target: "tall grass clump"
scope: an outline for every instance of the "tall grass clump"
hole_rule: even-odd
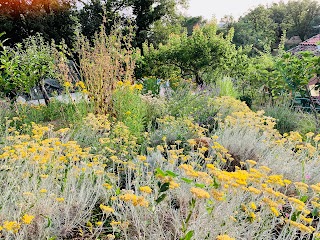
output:
[[[221,78],[216,81],[216,85],[219,90],[219,96],[228,96],[232,97],[237,98],[239,95],[236,89],[235,88],[231,78],[227,77],[223,78]]]
[[[83,118],[90,112],[92,112],[92,107],[90,104],[83,100],[77,103],[72,102],[66,103],[59,102],[55,100],[51,100],[47,106],[41,105],[36,105],[16,104],[12,110],[11,115],[19,118],[22,124],[31,125],[32,122],[47,124],[49,123],[54,125],[56,129],[62,127],[67,127],[71,124],[76,124],[82,121]]]
[[[112,106],[112,93],[116,88],[117,81],[128,81],[133,83],[134,70],[135,64],[135,50],[131,47],[132,32],[129,28],[129,32],[125,37],[122,33],[122,28],[117,25],[111,32],[110,35],[107,35],[104,27],[102,25],[100,32],[96,33],[92,43],[92,46],[88,39],[83,36],[78,36],[77,48],[80,60],[80,69],[88,90],[90,99],[94,104],[96,113],[106,113],[110,111]]]

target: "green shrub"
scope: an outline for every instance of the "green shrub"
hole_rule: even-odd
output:
[[[55,48],[46,43],[41,35],[35,35],[24,40],[23,43],[16,44],[13,48],[3,47],[0,56],[1,71],[0,78],[0,91],[12,99],[16,98],[19,93],[29,93],[31,88],[43,85],[44,78],[49,77],[56,77],[57,75],[54,60],[54,54]],[[48,99],[44,91],[44,99],[48,100]],[[43,87],[39,89],[43,91]],[[2,47],[3,42],[0,44]]]
[[[158,82],[158,78],[157,78],[153,76],[149,76],[151,77],[146,77],[142,79],[143,89],[143,93],[147,93],[151,92],[154,95],[158,95],[160,91],[160,83]]]
[[[155,146],[160,144],[164,141],[169,144],[173,144],[177,141],[185,142],[186,140],[191,139],[202,137],[204,136],[206,130],[197,124],[193,123],[193,119],[189,118],[176,118],[172,116],[167,116],[162,118],[157,119],[157,129],[153,131],[150,135],[150,139],[151,145]]]
[[[299,112],[301,113],[297,113],[298,118],[299,120],[297,124],[298,125],[296,131],[298,131],[303,134],[305,134],[309,132],[316,132],[316,125],[314,115],[311,113],[305,113]]]
[[[117,120],[123,122],[129,129],[131,133],[139,139],[141,139],[141,133],[145,131],[146,126],[147,104],[143,100],[140,93],[142,89],[142,85],[140,84],[131,85],[131,82],[118,82],[120,83],[116,90],[114,91],[112,96],[113,102],[113,110]]]
[[[181,84],[178,88],[170,97],[167,104],[168,114],[177,117],[193,117],[194,121],[201,125],[205,125],[212,124],[217,111],[215,107],[209,103],[209,99],[212,98],[212,93],[210,89],[204,90],[195,90],[188,84],[184,84],[186,85]]]
[[[272,117],[276,119],[276,123],[275,128],[278,129],[281,134],[286,133],[292,131],[297,131],[301,133],[306,133],[311,131],[314,132],[315,130],[315,123],[313,117],[313,115],[307,113],[297,112],[293,110],[289,107],[285,105],[281,105],[283,106],[270,106],[265,108],[265,115]]]
[[[67,127],[71,124],[76,124],[82,121],[82,120],[87,114],[93,110],[92,105],[84,101],[76,103],[63,103],[56,101],[51,101],[48,106],[40,105],[32,106],[24,104],[16,104],[13,112],[12,113],[12,117],[14,116],[18,117],[21,124],[25,124],[29,125],[33,122],[38,123],[48,123],[53,124],[56,128]]]

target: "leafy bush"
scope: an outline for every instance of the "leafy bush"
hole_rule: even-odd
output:
[[[272,117],[276,119],[276,123],[275,128],[278,129],[281,134],[291,132],[289,131],[294,131],[297,129],[300,116],[294,111],[287,106],[270,106],[264,109],[266,114],[265,115]]]
[[[0,55],[1,72],[0,77],[0,91],[12,99],[16,98],[19,93],[29,93],[32,87],[39,86],[48,104],[48,99],[43,84],[44,78],[56,76],[56,72],[54,54],[55,48],[46,43],[41,35],[36,35],[26,39],[20,44],[16,44],[13,48],[5,47],[1,44],[3,48]]]
[[[154,95],[158,95],[160,91],[160,79],[157,78],[153,76],[149,76],[151,77],[146,77],[142,79],[143,89],[143,93],[147,93],[151,92]]]
[[[180,84],[176,91],[173,92],[169,98],[167,104],[168,114],[177,117],[186,117],[191,116],[197,124],[204,125],[213,124],[213,120],[217,112],[217,108],[213,105],[209,103],[212,96],[212,93],[210,89],[206,90],[193,89],[192,85],[187,82],[183,82],[185,83]]]
[[[63,103],[56,101],[51,101],[48,106],[40,105],[15,104],[10,113],[9,118],[18,117],[19,121],[18,122],[20,126],[25,124],[29,126],[34,122],[39,123],[49,123],[55,126],[56,128],[69,127],[70,124],[79,124],[86,115],[93,110],[92,105],[84,101],[76,103]]]
[[[142,84],[137,84],[131,85],[130,81],[124,81],[126,82],[119,81],[118,86],[114,92],[112,96],[113,104],[113,110],[118,121],[122,122],[129,128],[130,132],[140,139],[141,139],[141,133],[145,131],[146,127],[146,123],[147,105],[141,97],[140,93],[142,89]]]
[[[206,130],[198,125],[199,124],[194,124],[190,118],[176,118],[171,116],[167,116],[162,118],[157,119],[157,127],[150,135],[150,141],[153,146],[159,145],[164,141],[169,144],[173,144],[177,141],[185,142],[189,139],[197,138],[202,137],[205,135]]]
[[[298,131],[303,134],[305,134],[309,132],[315,132],[316,130],[316,125],[314,117],[314,115],[310,113],[297,112],[286,105],[278,105],[274,106],[269,106],[264,109],[265,111],[265,115],[270,116],[276,119],[276,123],[275,128],[278,129],[281,134],[285,133],[289,133],[291,131]]]

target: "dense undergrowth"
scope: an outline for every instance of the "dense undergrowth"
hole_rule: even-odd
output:
[[[232,59],[224,64],[215,66],[214,76],[222,76],[219,80],[211,79],[214,83],[204,84],[198,68],[195,81],[187,80],[166,68],[153,70],[165,70],[171,77],[160,79],[154,76],[135,80],[136,60],[141,57],[139,52],[131,47],[130,28],[128,37],[116,31],[108,36],[102,28],[92,42],[80,35],[75,50],[79,57],[80,80],[75,79],[68,66],[67,54],[53,45],[56,64],[47,68],[57,74],[63,85],[67,95],[74,91],[79,91],[88,97],[79,102],[60,103],[48,97],[45,107],[14,103],[15,97],[25,87],[19,76],[13,79],[10,64],[6,64],[8,72],[2,79],[8,86],[6,94],[12,101],[1,101],[0,116],[0,239],[16,239],[119,239],[195,240],[212,239],[216,240],[241,239],[320,239],[320,227],[319,218],[320,204],[319,145],[320,137],[310,114],[294,112],[291,108],[278,107],[274,104],[261,110],[257,103],[258,96],[253,103],[249,96],[240,96],[235,80],[225,76],[227,68],[236,64]],[[219,45],[231,40],[231,35],[225,39],[221,35],[211,39],[211,35],[217,33],[213,24],[203,36],[201,28],[197,30],[198,37],[208,44]],[[11,49],[5,62],[15,62],[14,74],[26,71],[17,63],[22,55]],[[278,94],[269,96],[271,102],[290,95],[282,89]],[[37,72],[26,63],[25,68],[30,70],[25,77],[26,81]],[[192,38],[183,37],[183,46],[187,49]],[[42,77],[46,75],[41,73],[41,79],[34,76],[39,86],[43,88]],[[199,62],[208,72],[210,65]],[[173,41],[174,49],[179,49],[179,42]],[[251,86],[254,93],[259,96],[258,88]],[[17,81],[19,88],[13,88],[11,83]],[[252,71],[266,81],[265,75]],[[171,54],[167,46],[162,53]],[[194,60],[187,56],[188,63],[193,64]],[[35,52],[42,48],[33,44]],[[230,42],[230,49],[237,50]],[[207,54],[210,61],[216,59]],[[238,97],[248,103],[241,102]]]
[[[220,97],[206,96],[207,106],[187,109],[183,114],[177,114],[165,98],[140,95],[140,86],[126,84],[117,86],[123,93],[121,100],[125,101],[125,94],[136,94],[141,97],[136,104],[144,106],[137,112],[135,104],[115,106],[122,121],[117,121],[113,116],[89,114],[68,128],[59,128],[52,125],[23,122],[23,116],[5,120],[0,148],[2,193],[0,200],[2,206],[0,214],[1,235],[3,239],[164,239],[316,239],[320,236],[318,219],[320,206],[319,145],[320,136],[312,133],[301,135],[296,131],[281,135],[274,127],[276,123],[274,119],[263,115],[263,111],[254,112],[243,103],[231,97]],[[207,114],[207,109],[212,109],[211,128],[207,123],[199,125],[199,119]],[[191,118],[196,110],[198,121]],[[146,119],[154,124],[148,126]],[[42,111],[40,106],[37,111]]]

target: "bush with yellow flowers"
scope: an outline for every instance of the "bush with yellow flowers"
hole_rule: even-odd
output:
[[[265,239],[316,239],[320,237],[319,213],[320,209],[319,145],[320,135],[309,133],[303,136],[296,131],[282,135],[274,129],[274,119],[264,116],[263,112],[253,112],[243,103],[229,97],[209,98],[207,103],[216,109],[218,127],[212,131],[194,122],[192,118],[167,116],[159,117],[147,133],[139,127],[139,133],[129,126],[127,117],[120,122],[107,115],[88,114],[81,125],[54,130],[52,125],[42,126],[34,123],[27,132],[9,125],[0,141],[1,180],[0,215],[0,233],[2,239],[62,239],[73,238],[140,239]],[[122,91],[141,91],[124,83],[118,88]]]

